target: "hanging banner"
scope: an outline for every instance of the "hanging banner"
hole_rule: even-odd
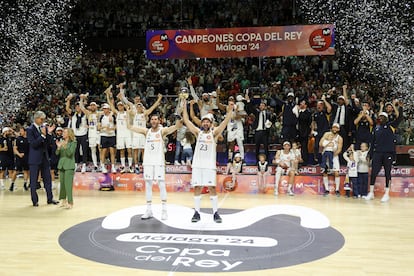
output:
[[[183,30],[157,30],[147,31],[146,35],[147,55],[147,59],[183,59],[206,58],[236,57],[285,56],[334,55],[334,25],[323,24],[321,25],[303,25],[260,27],[228,28],[201,29]]]

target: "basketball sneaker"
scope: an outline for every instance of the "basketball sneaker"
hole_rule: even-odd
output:
[[[213,216],[215,222],[218,223],[222,223],[222,219],[218,213],[219,212],[215,212]]]
[[[200,219],[200,215],[196,210],[191,220],[191,222],[195,223],[196,222],[200,221],[201,217]]]
[[[374,194],[371,192],[369,192],[367,196],[366,195],[365,200],[370,200],[374,199]]]
[[[144,215],[141,216],[141,220],[145,220],[150,219],[153,217],[152,211],[151,210],[147,210]]]
[[[381,199],[381,202],[384,203],[388,201],[389,201],[390,197],[389,198],[389,194],[386,193],[386,195],[385,193]]]
[[[162,210],[161,220],[162,219],[163,220],[167,220],[168,218],[167,210]]]

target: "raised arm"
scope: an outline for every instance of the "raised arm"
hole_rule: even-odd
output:
[[[127,124],[127,128],[132,131],[138,133],[142,133],[140,134],[146,135],[148,130],[148,129],[140,127],[132,126],[131,124],[130,115],[128,111],[127,114],[127,120],[126,118]]]
[[[196,102],[199,103],[200,100],[198,96],[195,92],[195,90],[192,84],[192,82],[191,75],[188,79],[187,77],[187,82],[189,85],[191,95]]]
[[[70,115],[72,114],[72,110],[70,106],[71,100],[73,97],[72,93],[71,95],[70,93],[66,98],[65,109],[69,116]]]
[[[349,105],[349,101],[347,91],[347,86],[346,84],[342,86],[343,91],[343,95],[345,99],[345,104],[346,106]]]
[[[214,129],[214,135],[215,137],[223,132],[225,128],[226,128],[228,123],[232,117],[234,109],[234,103],[232,102],[230,102],[228,106],[226,116],[224,120],[222,121],[218,127]]]
[[[165,128],[162,129],[162,133],[163,137],[164,137],[174,132],[175,131],[176,131],[183,126],[183,124],[181,120],[176,120],[176,121],[175,125]]]
[[[343,155],[344,160],[348,162],[350,162],[351,161],[348,155],[348,152],[344,152]],[[354,156],[355,158],[355,153]]]
[[[331,104],[327,101],[325,95],[322,95],[322,98],[321,98],[324,103],[325,104],[327,113],[330,114],[332,112],[332,108]]]
[[[116,86],[120,88],[120,91],[117,96],[124,105],[130,107],[130,110],[132,110],[134,105],[133,103],[129,101],[125,95],[125,90],[123,84],[118,84],[120,85]]]
[[[158,94],[158,97],[156,102],[148,109],[144,111],[144,115],[147,116],[153,112],[160,104],[162,99],[162,94]]]
[[[201,121],[195,114],[193,106],[194,106],[195,101],[193,100],[191,100],[190,103],[190,117],[193,122],[198,126],[200,127],[201,125]]]
[[[185,108],[183,110],[183,119],[184,123],[191,132],[197,137],[200,131],[189,119],[187,110],[186,106],[186,102],[184,99],[184,104]]]
[[[220,86],[221,85],[219,85],[216,90],[217,95],[216,102],[217,107],[222,111],[225,111],[227,107],[226,105],[221,103],[220,98],[221,91]]]
[[[111,111],[115,114],[117,114],[117,111],[114,105],[114,99],[113,101],[112,91],[111,93],[110,89],[109,89],[105,90],[105,91],[107,102],[110,106]]]
[[[384,111],[384,102],[385,101],[381,100],[380,99],[379,108],[378,114]]]
[[[80,100],[79,105],[81,110],[84,114],[89,115],[91,112],[87,109],[85,108],[84,104],[87,97],[85,94],[81,94],[80,96]]]
[[[398,100],[393,100],[391,103],[392,106],[394,110],[396,117],[399,118],[400,112],[399,107],[397,107]]]

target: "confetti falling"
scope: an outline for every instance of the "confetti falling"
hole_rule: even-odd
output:
[[[309,23],[334,23],[336,28],[336,37],[343,66],[349,68],[355,77],[363,81],[369,82],[380,87],[384,87],[386,82],[393,87],[390,95],[384,95],[390,98],[403,98],[405,102],[413,104],[414,98],[412,94],[414,86],[413,78],[414,74],[414,65],[413,44],[414,26],[413,22],[414,14],[414,3],[410,0],[306,0],[302,0],[302,12]],[[412,105],[409,109],[413,109]]]
[[[25,97],[30,97],[40,82],[51,81],[58,85],[59,79],[70,71],[74,60],[81,51],[81,47],[75,36],[66,30],[70,17],[70,11],[76,3],[72,0],[28,0],[6,1],[1,0],[0,4],[2,8],[0,12],[0,38],[2,42],[0,48],[0,106],[4,123],[8,122],[16,111],[24,104]]]

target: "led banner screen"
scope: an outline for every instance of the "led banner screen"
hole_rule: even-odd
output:
[[[322,25],[303,25],[260,27],[228,28],[201,29],[183,30],[152,30],[146,32],[147,58],[152,59],[183,59],[206,58],[238,57],[279,56],[299,56],[322,55],[334,55],[334,25],[324,24]]]

